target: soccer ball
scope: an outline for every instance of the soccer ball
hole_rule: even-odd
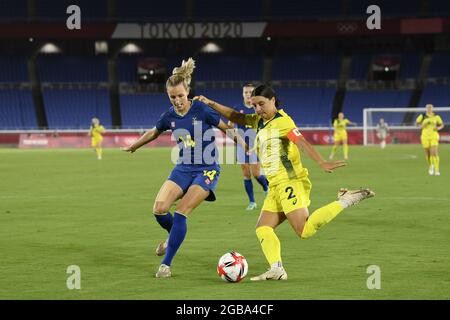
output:
[[[232,251],[225,254],[219,259],[219,262],[217,267],[217,271],[219,275],[224,281],[233,282],[238,282],[242,280],[247,274],[248,270],[248,264],[244,256],[236,252]]]

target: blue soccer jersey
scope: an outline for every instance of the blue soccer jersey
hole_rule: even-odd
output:
[[[217,160],[218,153],[215,144],[215,139],[213,127],[218,125],[220,121],[220,115],[202,102],[195,100],[187,113],[183,117],[176,113],[172,106],[167,112],[162,114],[156,125],[156,129],[161,132],[171,130],[179,149],[179,157],[177,161],[177,169],[182,171],[203,170],[210,170],[219,167]]]

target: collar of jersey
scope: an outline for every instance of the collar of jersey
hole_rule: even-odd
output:
[[[191,105],[189,109],[184,115],[180,115],[176,110],[174,106],[173,107],[174,113],[178,116],[182,118],[184,118],[191,110],[193,108],[194,102],[193,100],[189,100],[191,103]]]
[[[264,129],[270,122],[277,118],[282,117],[282,114],[279,112],[282,110],[279,110],[272,118],[265,123],[264,124],[264,120],[261,118],[258,123],[258,130]]]

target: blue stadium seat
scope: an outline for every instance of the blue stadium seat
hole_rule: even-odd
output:
[[[421,97],[420,102],[420,107],[424,107],[428,103],[434,104],[437,107],[450,107],[450,87],[442,85],[427,85],[424,90]]]
[[[28,82],[29,80],[27,66],[26,57],[0,56],[0,82],[7,82],[11,83],[24,82]]]
[[[146,129],[151,128],[155,125],[161,114],[167,111],[171,106],[170,102],[168,99],[167,94],[163,93],[145,93],[141,94],[124,94],[120,95],[120,101],[122,120],[122,128],[142,128]]]
[[[42,55],[38,57],[38,71],[41,82],[107,82],[108,78],[107,61],[105,56],[89,56],[83,57],[79,56],[75,57],[71,56],[53,55]]]
[[[33,129],[37,128],[37,119],[32,97],[31,90],[26,89],[22,90],[18,89],[0,89],[0,129]]]
[[[450,52],[437,52],[433,54],[428,76],[431,77],[449,77],[450,75]]]
[[[228,81],[232,80],[251,81],[261,81],[263,74],[263,58],[260,56],[227,56],[219,54],[204,54],[196,56],[196,67],[194,76],[197,81]],[[178,66],[181,61],[177,61],[175,66]]]
[[[422,61],[422,55],[417,53],[409,53],[407,54],[403,54],[401,59],[400,70],[399,75],[400,79],[413,78],[417,78],[417,77],[419,73]]]
[[[276,93],[278,98],[281,102],[280,108],[284,109],[293,119],[299,127],[320,126],[325,126],[329,124],[334,97],[336,92],[336,88],[275,88]]]
[[[276,56],[273,60],[273,69],[272,76],[273,80],[333,80],[337,80],[339,77],[341,58],[336,55],[286,55],[284,56]]]
[[[411,90],[374,90],[372,91],[347,91],[345,97],[342,111],[344,112],[345,116],[354,122],[358,123],[358,125],[362,125],[363,117],[363,108],[385,108],[408,107],[412,92]],[[398,119],[396,117],[396,121],[401,122],[403,118],[403,114],[399,114]]]
[[[111,118],[109,93],[107,89],[44,89],[43,94],[44,102],[49,128],[54,129],[69,129],[85,128],[89,127],[90,123],[92,117],[98,117],[105,127],[110,127],[112,123]]]

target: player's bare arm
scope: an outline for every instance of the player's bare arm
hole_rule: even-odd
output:
[[[135,142],[129,146],[124,148],[122,148],[122,151],[133,153],[134,152],[141,147],[146,144],[156,139],[161,133],[156,128],[152,128],[144,134]]]
[[[221,120],[220,121],[217,127],[218,128],[234,141],[235,143],[240,145],[244,150],[249,151],[249,147],[238,133],[237,130],[233,127],[231,127],[225,123]]]
[[[198,100],[206,104],[223,116],[232,122],[237,124],[246,125],[245,118],[245,114],[242,114],[234,110],[235,109],[220,104],[201,95],[193,98],[193,100]]]
[[[323,169],[330,174],[334,169],[342,167],[347,165],[345,161],[325,161],[322,157],[312,145],[302,136],[300,136],[295,142],[297,146],[300,150],[304,152],[312,159]]]

